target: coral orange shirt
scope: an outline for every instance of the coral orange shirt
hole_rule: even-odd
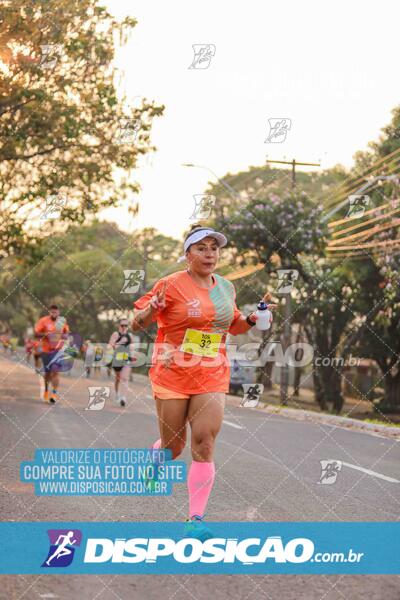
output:
[[[235,301],[235,290],[233,284],[219,275],[214,274],[214,284],[210,289],[200,287],[187,271],[180,271],[165,277],[158,281],[151,290],[134,303],[135,308],[140,309],[146,308],[152,296],[166,284],[165,302],[167,307],[152,318],[157,321],[158,328],[149,375],[152,382],[174,391],[191,395],[209,392],[227,392],[229,388],[230,370],[226,354],[225,342],[227,333],[237,334],[247,330],[249,326],[242,319]],[[198,356],[182,350],[181,346],[188,329],[202,332],[219,334],[221,341],[214,357]],[[161,344],[168,345],[171,353],[168,366],[163,357],[166,347]]]
[[[57,320],[55,321],[49,316],[44,316],[39,320],[35,326],[35,334],[41,338],[42,352],[44,353],[58,351],[63,345],[64,341],[62,334],[69,333],[69,328],[66,322],[64,324],[61,329],[57,324]]]

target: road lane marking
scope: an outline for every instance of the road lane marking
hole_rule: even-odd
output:
[[[240,447],[240,452],[243,453],[248,454],[261,460],[274,464],[274,465],[282,468],[282,464],[274,460],[264,457],[263,455],[257,454],[242,447]],[[221,443],[237,449],[239,447],[236,445],[226,441],[219,438],[217,443]],[[290,468],[286,467],[287,471]]]
[[[243,427],[229,421],[223,420],[223,423],[228,425],[237,429],[242,429],[240,430],[244,429]]]
[[[361,467],[342,461],[343,465],[353,469],[381,479],[389,482],[396,483],[400,483],[400,480],[398,480],[371,470]]]

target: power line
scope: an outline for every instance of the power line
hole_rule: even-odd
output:
[[[294,159],[291,161],[271,160],[267,159],[266,162],[269,163],[280,164],[284,164],[291,165],[292,167],[292,189],[294,189],[296,184],[296,172],[295,170],[296,166],[320,166],[320,163],[314,163],[298,162]]]
[[[370,176],[374,175],[374,171],[376,171],[386,164],[391,162],[392,158],[397,158],[398,154],[400,159],[400,147],[389,154],[382,158],[378,160],[369,167],[366,170],[362,175],[357,178],[352,182],[353,177],[349,176],[348,180],[341,183],[329,197],[328,195],[327,202],[331,197],[334,201],[336,197],[339,202],[342,197],[346,197],[353,191],[359,187],[365,180],[367,176],[369,171],[371,171]],[[346,190],[340,191],[340,188],[345,188],[349,188]]]

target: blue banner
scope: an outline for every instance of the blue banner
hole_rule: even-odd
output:
[[[57,496],[96,495],[114,496],[119,495],[172,495],[174,484],[186,482],[187,468],[185,461],[172,460],[172,451],[167,449],[156,450],[131,448],[81,449],[46,448],[35,450],[35,461],[22,461],[20,467],[21,482],[34,484],[35,495]]]
[[[87,522],[1,522],[0,573],[5,574],[200,574],[400,574],[400,522],[329,523],[208,522],[209,539],[203,540],[185,533],[184,523],[146,522],[139,523]]]

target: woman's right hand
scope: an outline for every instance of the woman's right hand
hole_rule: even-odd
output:
[[[152,297],[150,301],[150,305],[154,310],[159,311],[164,310],[166,307],[165,292],[166,294],[166,282],[164,282],[162,288],[156,292],[156,294]]]

